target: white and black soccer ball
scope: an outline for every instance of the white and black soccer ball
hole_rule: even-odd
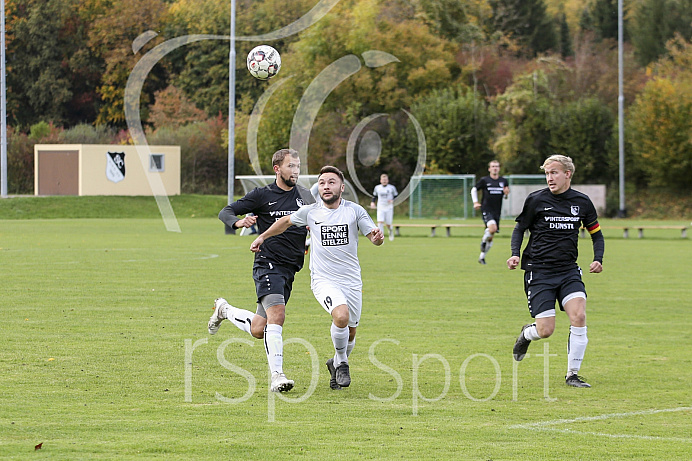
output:
[[[279,71],[281,67],[281,58],[279,52],[269,45],[259,45],[250,51],[247,58],[247,67],[251,75],[260,80],[266,80],[276,75]]]

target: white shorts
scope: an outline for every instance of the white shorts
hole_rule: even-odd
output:
[[[378,209],[377,212],[377,221],[380,222],[385,222],[386,225],[391,225],[393,221],[393,209],[386,210],[382,210]]]
[[[354,328],[358,326],[361,314],[362,306],[362,289],[339,286],[331,281],[312,281],[311,286],[314,295],[317,300],[327,312],[331,314],[332,310],[336,307],[343,304],[347,305],[349,312],[349,321],[348,326]]]

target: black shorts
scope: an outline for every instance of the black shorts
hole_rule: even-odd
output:
[[[497,230],[499,231],[500,227],[500,215],[487,211],[483,211],[482,214],[483,220],[487,228],[487,226],[488,222],[493,220],[495,221],[497,226]]]
[[[556,300],[561,311],[565,311],[562,301],[565,297],[573,293],[582,292],[586,295],[586,291],[582,278],[582,273],[581,268],[577,267],[566,271],[551,273],[541,273],[533,271],[525,271],[524,278],[524,289],[527,297],[530,316],[534,318],[539,314],[555,308]]]
[[[253,278],[255,282],[258,304],[260,299],[269,294],[276,294],[283,295],[285,304],[287,304],[290,297],[295,274],[294,270],[282,266],[278,266],[272,263],[264,263],[258,264],[256,263],[253,268]]]

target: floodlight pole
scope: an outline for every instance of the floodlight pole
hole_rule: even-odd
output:
[[[7,177],[7,137],[6,114],[6,77],[5,38],[5,0],[0,0],[0,92],[0,180],[1,184],[0,189],[0,194],[3,198],[7,197],[8,192]]]
[[[618,117],[619,175],[619,204],[618,217],[622,218],[626,218],[625,187],[625,167],[624,144],[624,101],[623,78],[623,0],[618,0],[618,87],[619,91],[618,102]]]
[[[234,198],[234,132],[235,122],[234,118],[235,108],[235,63],[236,59],[235,42],[235,38],[236,0],[231,0],[230,37],[229,72],[229,98],[228,121],[228,202],[229,206],[233,202]],[[227,225],[225,225],[225,234],[235,234],[235,230]]]

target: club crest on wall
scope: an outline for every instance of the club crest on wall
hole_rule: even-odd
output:
[[[107,178],[111,181],[115,183],[122,181],[125,177],[126,170],[125,169],[125,162],[124,160],[125,156],[125,152],[107,152],[106,157],[107,157],[106,174]]]

